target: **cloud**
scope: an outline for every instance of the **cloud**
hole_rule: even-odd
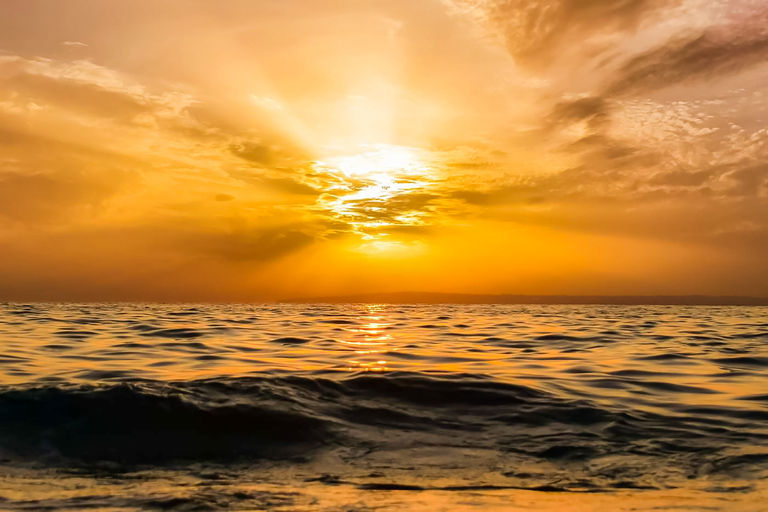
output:
[[[250,162],[267,166],[275,162],[275,152],[273,148],[266,145],[253,142],[244,143],[232,144],[231,149],[232,153],[241,158]]]
[[[619,68],[616,79],[606,89],[603,94],[606,98],[651,91],[689,82],[727,77],[755,66],[764,65],[768,59],[768,11],[747,21],[711,28],[696,36],[682,39],[677,39],[632,58]]]
[[[87,60],[61,61],[41,57],[31,58],[25,58],[18,55],[7,54],[0,57],[0,78],[6,80],[26,76],[47,78],[52,81],[64,84],[73,84],[90,85],[104,91],[120,93],[138,98],[150,96],[145,87],[129,80],[122,74],[107,67],[96,64]]]
[[[317,196],[321,194],[321,192],[306,184],[299,182],[292,178],[281,178],[259,177],[254,182],[260,186],[263,186],[282,194],[300,195],[307,196]]]
[[[60,223],[70,220],[71,215],[90,213],[99,208],[110,198],[124,189],[130,180],[136,180],[131,174],[113,170],[108,173],[102,173],[60,170],[56,172],[43,173],[17,172],[0,172],[0,218],[15,223]]]
[[[646,18],[664,8],[679,4],[673,0],[451,0],[451,4],[460,12],[492,27],[500,33],[512,57],[521,65],[535,69],[546,67],[554,60],[576,49],[587,49],[594,54],[599,52],[593,45],[603,49],[611,44],[610,36],[617,34],[631,34]],[[577,40],[578,46],[573,45]]]
[[[106,118],[119,118],[128,120],[143,112],[150,110],[145,99],[139,96],[128,94],[124,91],[105,89],[97,84],[42,75],[19,73],[3,81],[6,94],[20,95],[42,107],[51,106]]]
[[[741,14],[709,21],[718,25],[686,30],[684,24],[673,38],[658,36],[645,41],[646,49],[636,53],[614,53],[611,65],[595,68],[597,86],[592,91],[560,94],[555,101],[543,96],[542,102],[553,101],[539,131],[542,140],[550,141],[552,149],[566,157],[559,171],[529,176],[528,181],[515,183],[480,184],[477,188],[452,192],[455,199],[484,210],[481,215],[518,222],[557,226],[563,229],[700,244],[714,248],[729,245],[748,252],[768,246],[768,232],[763,218],[768,218],[768,143],[763,121],[768,118],[765,85],[768,57],[768,9],[757,3],[750,15]]]
[[[762,162],[755,165],[740,167],[728,171],[721,174],[715,179],[723,185],[724,193],[730,196],[735,196],[741,198],[753,197],[758,198],[762,198],[766,207],[766,212],[768,215],[768,197],[765,197],[765,193],[768,189],[768,162]]]
[[[243,276],[265,271],[275,283],[285,277],[269,269],[296,264],[314,275],[320,266],[347,277],[347,251],[363,240],[422,241],[431,247],[416,264],[431,267],[446,254],[480,253],[484,243],[469,247],[458,230],[490,243],[514,243],[516,229],[542,230],[553,242],[520,241],[535,258],[577,234],[587,255],[603,237],[631,239],[641,251],[657,243],[706,245],[706,254],[736,246],[746,258],[768,247],[768,129],[768,87],[765,77],[768,22],[763,1],[734,0],[450,0],[455,8],[500,37],[478,38],[476,28],[445,15],[439,2],[415,8],[412,1],[285,3],[274,9],[239,1],[217,11],[175,0],[160,7],[148,0],[120,7],[122,29],[104,32],[98,19],[114,19],[114,12],[91,0],[92,17],[61,16],[66,8],[36,9],[31,1],[23,13],[36,31],[4,31],[0,46],[40,58],[0,53],[0,242],[16,252],[1,256],[8,275],[44,286],[44,276],[58,275],[70,288],[101,286],[102,275],[129,276],[120,290],[129,290],[142,278],[148,290],[160,279],[178,298],[185,283],[202,290],[220,287],[221,298],[247,288]],[[333,166],[332,156],[354,157],[366,143],[414,147],[414,168],[347,172]],[[517,267],[505,264],[484,271],[510,283]],[[59,60],[85,49],[89,60]],[[70,270],[45,273],[67,260]],[[751,16],[739,11],[750,3]],[[367,28],[394,25],[398,30]]]
[[[648,182],[651,186],[666,187],[701,187],[711,180],[713,176],[712,170],[704,171],[694,171],[694,172],[679,170],[675,170],[670,172],[659,172],[651,176]]]
[[[172,240],[176,238],[177,249],[182,248],[186,251],[201,254],[206,254],[227,260],[247,262],[265,262],[277,259],[304,248],[312,244],[316,240],[313,236],[290,226],[285,227],[249,228],[238,229],[233,231],[220,233],[200,231],[190,232],[181,235],[168,233]]]
[[[546,176],[531,177],[516,184],[500,184],[453,191],[452,197],[471,206],[476,217],[576,231],[607,234],[617,236],[674,241],[719,247],[727,240],[731,247],[752,251],[768,246],[768,162],[745,162],[702,169],[658,166],[654,172],[644,173],[630,160],[623,168],[591,168],[586,165]]]
[[[555,105],[549,117],[549,122],[555,126],[564,123],[571,123],[585,120],[589,120],[591,125],[594,127],[606,121],[609,117],[611,106],[609,101],[601,97],[587,97],[577,99],[572,101],[560,102]]]

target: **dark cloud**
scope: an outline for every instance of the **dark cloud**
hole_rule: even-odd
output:
[[[233,154],[247,161],[261,165],[268,166],[274,164],[276,157],[275,150],[270,146],[263,144],[251,142],[235,144],[233,144],[230,148]]]
[[[614,120],[623,117],[625,125],[629,110],[650,93],[674,86],[697,86],[701,81],[730,78],[768,62],[768,9],[763,8],[752,16],[732,20],[709,28],[695,35],[667,40],[647,52],[631,57],[607,76],[607,85],[594,95],[556,103],[545,120],[545,135],[550,136],[577,124],[586,132],[581,138],[562,147],[566,151],[580,156],[581,163],[576,167],[583,172],[600,172],[613,173],[627,182],[645,183],[650,175],[657,181],[646,185],[656,187],[656,193],[662,195],[679,186],[694,187],[703,185],[711,177],[694,174],[716,162],[716,152],[711,151],[708,159],[700,158],[696,169],[687,169],[685,161],[696,149],[682,149],[687,145],[698,144],[698,152],[703,152],[703,145],[717,144],[716,138],[695,140],[699,131],[711,134],[726,123],[713,121],[702,131],[702,117],[693,120],[693,112],[683,118],[679,117],[677,106],[685,104],[687,98],[679,97],[680,103],[650,103],[639,119],[631,120],[638,128],[643,123],[659,123],[659,132],[650,140],[642,140],[630,135],[622,135]],[[696,115],[712,118],[723,115],[722,108],[690,104],[690,109],[697,109]],[[757,178],[750,180],[733,177],[737,181],[746,183],[734,194],[745,195],[748,189],[759,190],[761,181]],[[733,161],[756,158],[753,154],[733,157]],[[669,144],[658,145],[658,138],[665,134]],[[669,153],[673,143],[677,146],[675,156]],[[669,173],[677,166],[682,166],[675,175]],[[721,190],[726,186],[722,183],[713,189]],[[591,179],[588,174],[583,174],[582,181]],[[725,144],[725,137],[720,134],[720,141]]]
[[[647,16],[662,8],[679,3],[675,0],[498,0],[480,3],[475,0],[456,0],[457,5],[474,10],[481,10],[488,22],[499,28],[505,37],[510,54],[521,64],[534,68],[546,66],[563,52],[579,48],[574,42],[582,45],[589,38],[617,33],[634,31]]]
[[[285,172],[291,174],[298,172],[306,173],[308,171],[306,163],[315,159],[308,151],[292,141],[284,134],[279,133],[269,126],[260,126],[256,130],[259,134],[258,140],[242,140],[242,135],[247,129],[229,126],[220,119],[213,120],[224,124],[214,124],[209,126],[215,126],[217,131],[230,134],[231,138],[240,141],[229,144],[229,150],[232,154],[255,167],[259,168]]]
[[[290,178],[272,178],[265,177],[261,178],[257,178],[254,182],[259,185],[270,189],[279,193],[295,195],[317,196],[322,193],[310,186]]]
[[[604,96],[613,97],[655,90],[691,81],[725,77],[757,65],[765,64],[768,60],[768,13],[741,23],[735,23],[726,27],[712,28],[692,38],[673,40],[659,47],[631,59],[619,69],[617,78],[605,91]]]
[[[293,227],[275,227],[269,228],[239,229],[234,231],[222,233],[195,231],[180,235],[173,233],[169,233],[172,245],[178,245],[187,250],[210,255],[220,258],[233,261],[246,261],[263,262],[276,259],[303,248],[313,243],[315,238]]]
[[[564,188],[555,192],[544,192],[549,186],[533,187],[548,195],[546,208],[530,208],[527,204],[511,202],[508,190],[494,189],[485,191],[485,197],[504,201],[500,209],[491,204],[481,216],[485,218],[578,233],[588,233],[627,239],[639,239],[668,242],[678,247],[690,244],[722,250],[735,251],[744,255],[765,253],[768,247],[768,202],[749,198],[728,201],[722,194],[703,192],[699,190],[686,193],[676,189],[669,191],[658,188],[630,193],[610,193],[610,189],[601,185],[594,190],[571,192]],[[604,193],[599,196],[597,188],[602,188]]]
[[[481,206],[486,206],[499,201],[494,199],[501,195],[503,201],[506,201],[505,194],[498,194],[499,191],[494,191],[497,193],[492,193],[487,191],[469,190],[458,190],[451,193],[451,197],[472,205]]]
[[[720,178],[727,186],[727,191],[728,195],[740,197],[751,197],[760,196],[768,186],[768,163],[759,163],[759,164],[735,169],[723,174]]]
[[[680,4],[679,0],[495,0],[480,3],[475,0],[453,0],[474,13],[481,12],[484,19],[503,33],[509,53],[519,63],[530,68],[545,68],[560,58],[576,52],[585,66],[596,57],[602,59],[599,68],[621,56],[617,53],[608,58],[604,54],[612,43],[608,35],[632,35],[641,24],[662,13],[665,9]],[[631,57],[619,66],[615,76],[598,97],[572,103],[570,109],[555,114],[600,118],[604,99],[664,88],[692,80],[703,80],[730,75],[766,62],[768,58],[768,12],[764,8],[749,18],[711,27],[692,36],[687,35],[666,41],[647,52]]]
[[[709,29],[696,37],[669,41],[646,53],[633,57],[618,70],[607,87],[596,95],[558,103],[552,109],[546,121],[546,133],[556,133],[580,122],[587,135],[565,145],[561,149],[580,156],[581,163],[569,172],[581,176],[577,181],[589,182],[598,196],[603,185],[614,181],[613,189],[632,190],[643,186],[648,198],[670,197],[671,191],[683,188],[700,188],[699,193],[722,194],[725,189],[737,197],[758,194],[764,182],[761,164],[753,162],[759,155],[734,156],[732,161],[743,161],[735,171],[730,164],[720,169],[706,169],[708,162],[715,163],[717,152],[711,151],[707,159],[701,158],[689,169],[683,147],[696,144],[700,147],[687,149],[688,154],[703,150],[703,145],[718,143],[714,140],[697,139],[703,123],[702,118],[680,118],[675,103],[648,103],[649,108],[635,124],[660,122],[658,136],[645,140],[615,132],[613,120],[615,115],[627,115],[626,107],[636,100],[630,98],[676,85],[694,85],[703,80],[729,77],[768,61],[768,15],[764,14],[744,21]],[[662,134],[679,149],[675,157],[669,150],[658,147],[658,137]],[[706,107],[699,105],[689,107],[698,109],[697,115],[706,117]],[[682,198],[691,191],[679,191]],[[711,123],[705,133],[713,133]],[[603,174],[596,179],[591,173]],[[713,106],[708,112],[718,112]]]
[[[647,180],[647,187],[652,188],[661,188],[677,194],[685,192],[681,189],[699,189],[707,195],[714,198],[734,199],[763,202],[768,206],[768,198],[762,199],[763,194],[768,186],[768,163],[763,162],[743,164],[722,165],[702,170],[676,170],[668,172],[660,172],[653,175]]]
[[[89,173],[76,171],[60,171],[54,172],[0,172],[0,217],[13,222],[30,223],[62,221],[72,214],[97,209],[109,198],[121,191],[132,176],[122,171],[115,170]]]
[[[574,141],[566,144],[560,148],[563,152],[580,156],[582,163],[566,172],[562,178],[571,177],[575,183],[580,181],[584,184],[592,179],[589,173],[619,174],[626,170],[635,170],[652,168],[661,162],[661,156],[652,148],[642,145],[642,141],[633,141],[623,140],[611,135],[611,115],[618,109],[612,101],[601,97],[592,96],[572,101],[566,101],[556,104],[548,118],[546,132],[552,133],[578,123],[585,123],[586,134]]]
[[[404,215],[413,213],[422,214],[430,214],[432,206],[441,196],[436,194],[417,192],[399,194],[391,197],[345,201],[346,210],[357,215],[358,219],[364,219],[389,222],[396,225],[401,222],[397,219]]]
[[[214,199],[219,202],[223,202],[232,201],[236,199],[234,195],[228,194],[218,194],[214,196]]]
[[[611,111],[611,105],[609,101],[600,97],[587,97],[573,101],[565,102],[561,102],[555,105],[548,119],[551,126],[558,126],[575,122],[588,121],[591,128],[598,128],[608,122]]]
[[[652,175],[648,182],[651,186],[666,187],[701,187],[711,180],[713,173],[712,171],[694,171],[694,172],[679,170],[668,172],[660,172]]]
[[[706,165],[697,160],[672,159],[650,145],[641,145],[641,141],[635,140],[633,145],[629,141],[612,138],[600,132],[580,138],[562,149],[575,154],[581,160],[576,166],[554,173],[517,177],[513,183],[499,183],[474,187],[465,186],[449,193],[451,198],[476,206],[503,206],[522,205],[546,202],[550,204],[583,203],[592,201],[602,204],[609,202],[628,205],[662,200],[677,201],[683,206],[693,201],[704,200],[716,202],[742,201],[758,205],[768,205],[768,156],[745,158],[726,164]]]
[[[539,183],[533,184],[526,184],[508,185],[482,190],[458,190],[451,193],[451,197],[458,200],[474,206],[515,206],[535,204],[545,201],[545,197],[541,194],[546,191],[550,193],[555,192],[554,187],[549,187],[545,182],[548,180],[543,179]]]
[[[660,163],[662,157],[652,149],[639,145],[639,141],[632,144],[626,141],[615,138],[600,132],[585,136],[563,148],[567,152],[581,155],[583,162],[582,167],[592,171],[601,171],[611,174],[626,170],[648,169]]]

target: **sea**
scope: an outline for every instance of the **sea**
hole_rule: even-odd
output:
[[[768,307],[541,305],[260,304],[253,305],[0,303],[0,510],[197,511],[236,510],[293,511],[485,510],[522,511],[768,511]]]

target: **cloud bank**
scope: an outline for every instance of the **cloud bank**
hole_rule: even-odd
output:
[[[292,296],[414,289],[468,293],[651,294],[683,293],[768,295],[768,272],[761,263],[768,241],[768,10],[758,1],[648,0],[557,0],[289,1],[270,6],[237,0],[219,6],[200,1],[139,2],[109,7],[95,0],[79,0],[67,7],[50,0],[12,0],[0,6],[0,245],[0,299],[261,300]],[[65,9],[89,16],[62,16]]]

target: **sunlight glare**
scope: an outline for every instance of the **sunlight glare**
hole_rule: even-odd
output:
[[[357,154],[334,156],[315,162],[315,168],[319,171],[337,176],[344,184],[347,193],[336,195],[325,204],[338,217],[354,227],[365,241],[374,241],[382,238],[381,230],[393,225],[406,226],[420,225],[424,213],[392,208],[391,202],[410,193],[426,189],[431,183],[431,169],[425,162],[425,150],[381,143],[361,145],[362,152]],[[393,242],[365,245],[363,252],[390,252],[401,247]]]
[[[417,173],[426,167],[420,162],[416,148],[384,144],[363,145],[368,150],[357,155],[333,157],[325,161],[328,166],[340,170],[345,176],[353,176],[391,173],[395,172],[406,173]]]

